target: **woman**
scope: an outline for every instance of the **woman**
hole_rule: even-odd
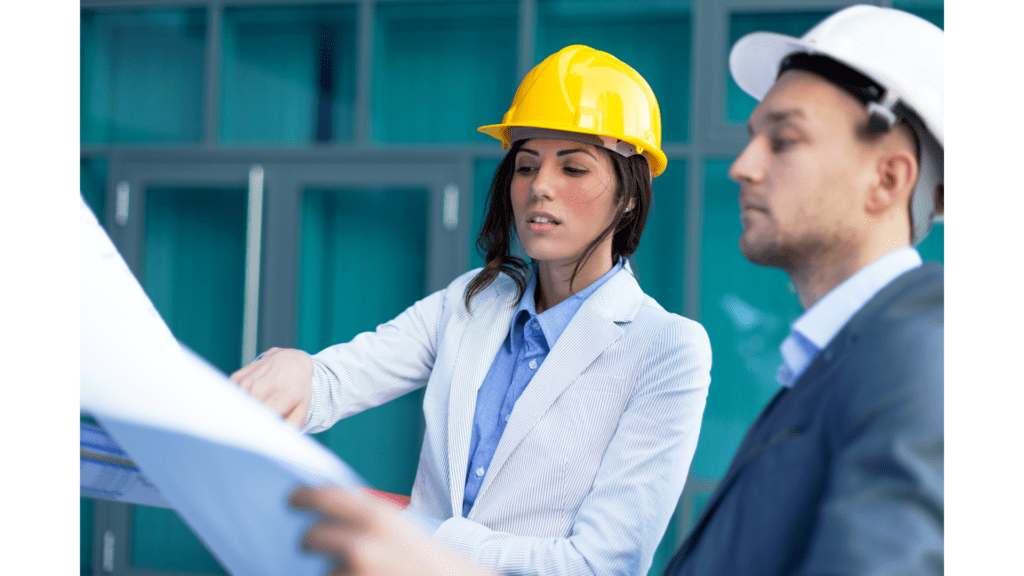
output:
[[[680,494],[695,447],[710,377],[710,344],[701,325],[665,311],[641,291],[624,259],[637,249],[651,200],[651,178],[663,172],[666,160],[660,149],[660,116],[654,95],[640,75],[613,56],[582,46],[570,46],[544,60],[526,76],[501,124],[479,128],[510,148],[492,180],[486,217],[478,241],[487,265],[463,275],[376,330],[310,357],[301,351],[276,350],[232,376],[239,384],[305,430],[319,431],[343,418],[425,385],[425,437],[408,513],[442,541],[487,568],[519,574],[646,573]],[[518,239],[531,264],[513,255],[513,242]]]

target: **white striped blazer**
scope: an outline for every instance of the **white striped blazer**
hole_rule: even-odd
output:
[[[469,517],[461,517],[473,417],[479,389],[509,329],[516,298],[515,282],[503,274],[471,301],[472,315],[464,307],[465,288],[479,269],[460,276],[445,289],[422,299],[393,320],[344,344],[332,346],[314,356],[313,400],[304,430],[321,431],[341,419],[424,386],[425,434],[409,510],[444,520],[434,536],[481,565],[506,574],[604,574],[645,575],[680,496],[695,449],[710,379],[711,349],[705,330],[696,322],[668,312],[642,291],[627,266],[589,297],[570,322],[515,405]]]

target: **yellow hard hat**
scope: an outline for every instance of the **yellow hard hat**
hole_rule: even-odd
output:
[[[660,148],[661,140],[660,110],[655,95],[643,77],[632,68],[612,55],[583,45],[571,45],[549,56],[529,72],[521,83],[501,124],[482,126],[477,129],[501,141],[504,149],[514,141],[537,132],[516,130],[522,128],[535,128],[596,136],[592,143],[612,149],[626,156],[639,153],[647,157],[653,177],[663,173],[668,160]]]

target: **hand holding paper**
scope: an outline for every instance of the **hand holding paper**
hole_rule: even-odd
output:
[[[398,507],[364,495],[330,487],[319,489],[301,489],[292,494],[291,502],[297,508],[319,513],[320,522],[307,532],[302,544],[309,550],[325,554],[336,559],[337,573],[355,576],[494,576],[455,552],[445,548],[398,514]]]
[[[258,359],[232,374],[230,378],[244,390],[297,428],[301,428],[305,422],[312,395],[311,384],[313,373],[312,358],[304,351],[292,349],[271,348]]]

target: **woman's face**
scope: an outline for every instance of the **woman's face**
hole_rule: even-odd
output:
[[[612,222],[617,206],[615,199],[617,185],[612,162],[604,152],[591,145],[565,140],[533,139],[525,142],[516,156],[511,186],[511,200],[517,232],[525,252],[534,260],[551,264],[575,264],[586,248]],[[608,236],[591,257],[594,261],[610,260],[612,235]]]

